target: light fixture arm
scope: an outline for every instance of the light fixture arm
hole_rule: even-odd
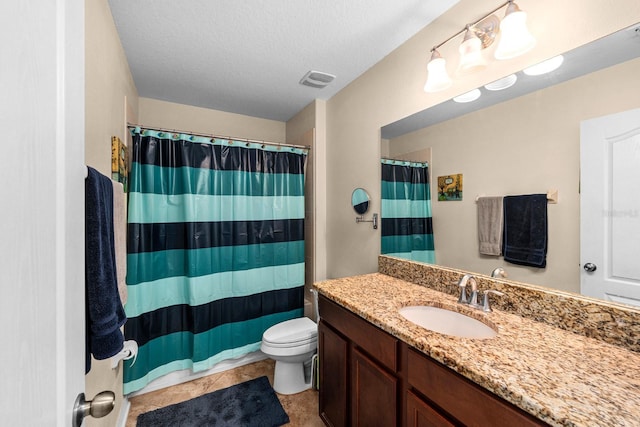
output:
[[[499,10],[513,2],[515,0],[508,0],[489,12],[479,19],[472,23],[465,25],[465,27],[442,42],[431,49],[431,51],[438,49],[448,42],[461,34],[468,29],[472,29],[478,24]]]

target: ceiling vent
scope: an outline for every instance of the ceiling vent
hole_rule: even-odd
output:
[[[308,86],[315,88],[324,88],[335,79],[335,76],[327,73],[316,71],[310,71],[305,74],[305,76],[300,80],[300,84]]]

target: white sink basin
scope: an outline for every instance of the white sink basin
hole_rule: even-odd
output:
[[[485,339],[494,337],[498,334],[494,329],[478,320],[457,312],[442,308],[437,307],[420,305],[421,306],[408,306],[400,309],[399,313],[408,320],[422,327],[440,333],[465,338]]]

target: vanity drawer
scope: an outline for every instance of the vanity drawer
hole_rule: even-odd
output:
[[[448,414],[465,425],[472,426],[481,426],[504,427],[546,426],[547,424],[537,419],[467,379],[450,369],[414,350],[409,348],[408,355],[408,382],[413,388]]]
[[[398,340],[392,336],[371,324],[332,301],[319,294],[319,307],[320,317],[326,322],[338,330],[358,347],[362,349],[381,364],[395,373],[398,366]]]

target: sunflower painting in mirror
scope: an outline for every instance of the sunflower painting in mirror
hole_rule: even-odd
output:
[[[462,200],[463,194],[463,178],[462,174],[454,174],[456,175],[439,176],[437,180],[438,190],[438,201],[458,201]]]

